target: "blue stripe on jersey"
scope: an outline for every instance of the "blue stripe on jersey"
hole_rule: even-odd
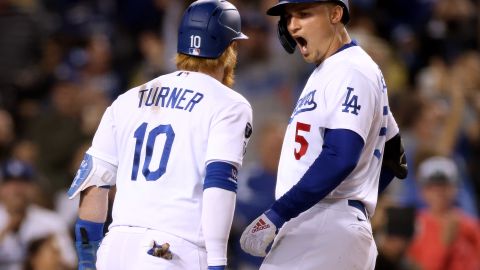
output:
[[[286,221],[297,216],[317,203],[326,196],[340,184],[356,167],[362,151],[364,144],[362,137],[353,131],[345,129],[326,129],[324,136],[324,143],[320,154],[303,176],[299,182],[273,204],[271,208],[281,217]]]
[[[385,127],[383,127],[380,129],[379,136],[385,136],[387,132],[387,128]]]
[[[388,106],[384,106],[383,109],[383,115],[388,115],[389,111],[389,110]]]
[[[237,175],[238,171],[234,165],[224,162],[213,162],[208,164],[206,168],[206,174],[203,188],[204,190],[208,188],[215,187],[223,189],[234,192],[236,192],[237,188]]]
[[[382,155],[379,149],[375,149],[373,155],[379,159],[380,159]]]

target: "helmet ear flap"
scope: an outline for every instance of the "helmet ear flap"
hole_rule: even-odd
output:
[[[278,24],[277,31],[278,37],[282,46],[289,54],[293,54],[295,50],[296,46],[296,42],[293,38],[288,31],[287,26],[287,22],[284,16],[280,16],[280,21],[279,19]]]

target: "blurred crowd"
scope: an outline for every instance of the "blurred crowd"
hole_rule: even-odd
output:
[[[0,269],[75,269],[76,262],[72,241],[72,227],[75,221],[78,201],[67,201],[66,192],[95,131],[104,110],[118,95],[161,74],[173,71],[178,21],[184,9],[192,1],[152,0],[0,0]],[[352,37],[374,58],[383,72],[388,88],[392,110],[398,122],[405,145],[410,172],[406,180],[394,180],[386,192],[380,195],[379,204],[372,222],[379,253],[376,269],[453,269],[480,270],[480,224],[478,220],[480,195],[480,0],[350,0],[352,19],[347,28]],[[231,238],[230,269],[248,270],[257,269],[261,259],[244,254],[238,247],[239,232],[273,202],[277,164],[284,130],[293,106],[313,66],[305,64],[299,54],[289,55],[284,52],[276,38],[276,19],[265,16],[265,10],[277,0],[232,0],[242,14],[243,32],[251,38],[239,44],[239,58],[234,89],[243,94],[252,104],[254,112],[254,133],[239,180],[238,201]]]

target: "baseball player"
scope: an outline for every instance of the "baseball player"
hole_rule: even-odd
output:
[[[81,196],[79,215],[75,228],[76,246],[79,259],[79,269],[170,269],[197,269],[222,270],[226,266],[227,242],[233,216],[237,186],[236,179],[252,130],[252,111],[248,101],[230,88],[233,82],[233,70],[236,64],[236,41],[248,38],[240,31],[241,19],[238,11],[230,2],[219,0],[203,0],[192,3],[184,13],[179,30],[176,62],[178,71],[158,77],[119,96],[105,112],[95,135],[68,193],[70,197]],[[102,241],[102,230],[106,218],[108,186],[116,185],[116,194],[113,206],[112,222],[106,236]]]
[[[255,256],[266,256],[260,270],[284,269],[333,269],[337,270],[374,269],[377,252],[369,221],[374,212],[378,195],[394,177],[405,178],[407,169],[398,127],[389,109],[386,85],[380,69],[358,44],[350,39],[345,27],[350,15],[347,0],[282,0],[267,11],[267,15],[280,16],[278,31],[280,40],[286,51],[292,54],[297,46],[305,61],[316,65],[293,111],[285,134],[277,176],[276,199],[272,206],[245,229],[240,240],[242,249]],[[266,249],[275,240],[268,254]]]

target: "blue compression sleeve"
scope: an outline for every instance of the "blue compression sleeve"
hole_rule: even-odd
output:
[[[364,144],[362,137],[353,131],[345,129],[326,129],[324,136],[324,143],[322,147],[322,151],[319,156],[313,163],[296,185],[295,185],[272,205],[271,209],[286,221],[297,216],[317,203],[338,186],[353,170],[356,166],[360,157]]]
[[[378,194],[381,194],[386,188],[394,178],[394,172],[388,168],[383,166],[382,167],[380,174],[379,187]]]
[[[208,270],[225,270],[225,266],[208,266]]]
[[[85,220],[78,218],[75,225],[75,234],[76,240],[75,244],[78,258],[79,269],[95,269],[96,255],[100,242],[103,238],[103,233],[104,223],[98,223]]]
[[[270,221],[277,227],[277,230],[282,227],[285,222],[285,219],[277,214],[274,210],[270,209],[266,211],[265,214]]]
[[[236,192],[237,188],[237,175],[238,171],[235,166],[229,163],[225,162],[213,162],[208,164],[206,168],[206,174],[203,188],[206,189],[211,187],[215,187],[220,188],[234,192]]]

